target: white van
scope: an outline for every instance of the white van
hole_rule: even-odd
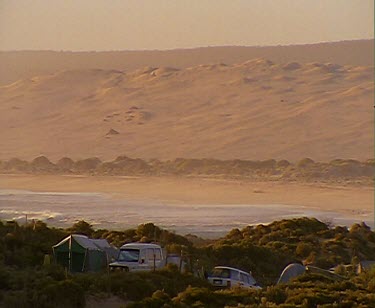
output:
[[[228,288],[238,286],[249,288],[253,288],[260,289],[261,287],[257,285],[256,281],[251,274],[241,270],[235,268],[222,266],[215,267],[210,275],[208,275],[208,280],[213,286],[221,288]]]
[[[119,269],[125,271],[147,271],[156,269],[166,266],[166,256],[163,250],[160,245],[147,243],[130,243],[123,245],[120,249],[120,251],[116,262],[110,263],[109,266],[111,270]]]
[[[175,255],[167,255],[166,250],[162,248],[159,244],[139,243],[131,243],[121,246],[119,254],[116,262],[109,263],[109,267],[112,271],[118,269],[126,272],[133,271],[150,271],[156,269],[161,268],[167,265],[167,263],[172,263],[177,265],[181,271],[185,268],[186,264],[181,258],[181,256]]]

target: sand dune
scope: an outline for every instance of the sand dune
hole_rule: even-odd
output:
[[[146,66],[157,67],[165,67],[186,68],[204,64],[221,63],[232,64],[245,62],[250,59],[261,58],[266,58],[274,62],[286,64],[290,62],[316,62],[320,63],[330,62],[342,65],[367,66],[374,66],[374,40],[357,40],[353,41],[346,41],[303,45],[251,47],[235,46],[169,50],[161,51],[157,50],[143,51],[120,51],[92,52],[18,51],[0,52],[0,86],[25,78],[29,78],[43,74],[50,74],[65,69],[69,70],[98,68],[108,70],[132,71]]]
[[[241,63],[196,65],[188,68],[146,67],[130,71],[99,69],[67,70],[25,79],[0,87],[0,160],[15,157],[29,160],[39,155],[44,155],[55,160],[64,155],[76,159],[96,156],[102,159],[112,159],[123,153],[132,157],[170,159],[181,157],[263,160],[268,158],[296,160],[306,157],[326,161],[339,157],[364,160],[373,157],[374,140],[372,107],[374,98],[373,67],[290,61],[285,63],[272,61],[268,59],[253,59]]]

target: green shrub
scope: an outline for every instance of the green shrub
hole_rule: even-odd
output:
[[[266,288],[265,296],[268,302],[272,302],[276,304],[280,304],[285,302],[287,298],[287,295],[285,291],[284,286],[271,286]]]

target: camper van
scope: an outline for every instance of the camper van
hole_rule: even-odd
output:
[[[120,249],[117,261],[109,264],[110,269],[114,270],[133,271],[148,271],[160,268],[166,266],[166,256],[165,252],[160,245],[147,243],[131,243],[123,245]]]
[[[255,280],[250,273],[234,268],[222,266],[218,266],[213,269],[212,273],[208,277],[208,281],[214,286],[220,288],[228,288],[232,287],[237,286],[248,288],[253,288],[260,289],[261,287],[257,284]]]

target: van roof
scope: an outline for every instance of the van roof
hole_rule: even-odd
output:
[[[161,246],[157,244],[148,243],[144,243],[134,242],[136,243],[132,243],[124,244],[125,245],[121,246],[121,249],[128,248],[138,249],[147,248],[161,248]]]

